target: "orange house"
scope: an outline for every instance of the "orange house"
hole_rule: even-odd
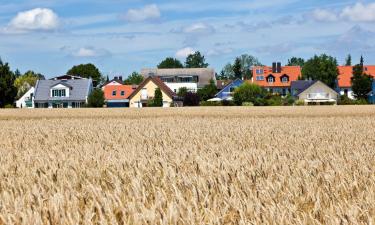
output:
[[[116,77],[112,80],[108,82],[102,87],[104,94],[107,106],[108,107],[112,108],[117,107],[129,107],[129,96],[132,94],[136,87],[132,85],[125,85],[122,80]]]
[[[338,66],[339,73],[338,80],[338,86],[341,95],[345,95],[354,100],[354,96],[352,90],[353,67],[354,66]],[[365,65],[364,68],[364,72],[369,75],[375,77],[375,66],[373,65]]]
[[[273,63],[273,66],[257,66],[253,67],[253,75],[252,82],[264,88],[273,93],[278,93],[284,96],[291,93],[291,82],[298,80],[299,77],[301,77],[301,66],[281,66],[281,63]]]

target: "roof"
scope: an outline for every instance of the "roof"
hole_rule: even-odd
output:
[[[218,92],[215,96],[217,96],[221,94],[221,93],[225,91],[226,88],[231,86],[237,82],[237,81],[241,82],[241,85],[244,81],[238,78],[234,80],[229,83]]]
[[[104,83],[103,86],[103,87],[113,82],[117,82],[118,84],[122,84],[123,86],[124,82],[122,80],[118,79],[113,79],[109,81]]]
[[[328,88],[333,92],[337,94],[337,92],[323,82],[322,82],[318,80],[314,81],[312,81],[305,89],[301,91],[297,94],[298,96],[302,94],[304,92],[311,88],[313,86],[319,84],[326,86]]]
[[[339,73],[338,80],[338,86],[341,88],[347,87],[351,87],[352,86],[351,82],[353,75],[353,66],[338,66]],[[364,67],[365,73],[370,75],[375,76],[375,66],[373,65],[365,65]]]
[[[209,83],[211,79],[216,80],[215,73],[214,69],[206,68],[182,68],[180,69],[143,69],[142,68],[141,73],[143,77],[155,76],[160,77],[165,77],[186,76],[197,76],[199,77],[198,82],[198,87],[202,87],[209,84]]]
[[[105,99],[108,100],[120,100],[129,98],[129,97],[133,92],[134,90],[132,85],[108,85],[103,87],[104,91]],[[113,95],[113,91],[116,91],[116,95],[114,97]],[[122,96],[121,97],[121,92],[124,91],[124,95]]]
[[[50,89],[55,86],[59,84],[63,84],[70,87],[70,96],[67,98],[63,98],[64,99],[62,100],[74,101],[86,101],[87,96],[88,96],[92,86],[92,80],[90,79],[80,79],[76,80],[68,80],[64,81],[58,80],[38,80],[38,81],[35,88],[34,100],[37,101],[61,100],[62,98],[50,97]]]
[[[291,83],[291,87],[292,91],[296,90],[297,92],[293,94],[298,95],[310,87],[318,81],[314,80],[316,81],[310,80],[299,80],[297,81],[292,81]]]
[[[137,89],[133,91],[133,92],[128,98],[130,99],[136,95],[139,91],[143,89],[143,88],[147,83],[151,81],[155,83],[160,89],[161,90],[171,98],[172,98],[177,95],[162,81],[157,77],[150,76],[142,82],[138,87]]]
[[[299,66],[285,66],[281,67],[281,73],[273,73],[272,70],[272,66],[257,66],[253,67],[253,83],[255,83],[263,87],[289,87],[291,86],[291,82],[294,81],[298,80],[299,77],[301,77],[301,67]],[[272,83],[268,83],[267,81],[267,77],[271,75],[275,77],[275,81]],[[286,75],[289,77],[289,81],[285,83],[281,82],[281,77],[283,76]],[[258,76],[264,76],[264,80],[256,80],[257,75]],[[263,74],[257,74],[256,71],[260,69],[264,70],[263,71]]]
[[[67,75],[60,75],[62,76],[58,76],[50,79],[51,80],[69,80],[73,79],[71,80],[75,79],[73,80],[82,79],[86,79],[88,78],[79,77],[81,76]]]
[[[217,80],[216,83],[217,89],[220,90],[227,86],[229,83],[232,83],[232,80]]]

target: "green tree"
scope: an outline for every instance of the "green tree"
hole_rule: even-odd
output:
[[[303,67],[305,64],[305,60],[303,58],[293,57],[292,58],[288,60],[287,66],[298,66]]]
[[[79,76],[85,78],[92,78],[92,79],[96,85],[100,84],[101,83],[106,79],[104,78],[103,78],[98,68],[94,65],[90,63],[88,64],[82,64],[74,66],[66,73],[69,75],[74,75]]]
[[[0,58],[0,107],[2,108],[6,106],[7,105],[13,105],[15,98],[17,94],[17,90],[15,86],[14,87],[15,76],[13,72],[11,71],[8,63],[3,63],[3,62]]]
[[[242,79],[242,69],[241,62],[240,58],[237,57],[235,60],[234,64],[232,66],[233,71],[234,75],[235,80],[237,78]]]
[[[177,68],[183,68],[183,64],[177,59],[170,57],[169,57],[165,59],[157,66],[160,69],[165,69],[172,68],[170,69]]]
[[[352,64],[352,58],[350,54],[349,54],[345,60],[345,66],[351,66]]]
[[[180,97],[184,97],[188,91],[189,90],[185,87],[182,87],[178,89],[178,91],[177,95]]]
[[[246,102],[252,103],[255,105],[260,105],[260,102],[264,97],[266,93],[264,89],[259,86],[255,84],[251,84],[246,82],[243,84],[235,89],[233,99],[236,105],[241,105]]]
[[[225,80],[230,79],[234,79],[235,76],[233,70],[232,65],[229,63],[225,65],[220,74],[221,74],[221,79]]]
[[[252,67],[255,66],[262,66],[262,65],[259,60],[255,57],[251,55],[245,54],[244,54],[239,57],[240,58],[240,62],[241,66],[242,76],[246,79],[251,79],[253,75],[252,72]]]
[[[156,88],[154,94],[153,102],[152,106],[155,107],[162,107],[163,105],[163,99],[162,90],[161,92],[160,88]]]
[[[91,93],[88,98],[88,106],[94,108],[99,108],[103,107],[103,106],[105,102],[104,92],[102,90],[98,88],[99,89],[94,89]]]
[[[144,78],[142,75],[136,72],[133,72],[124,82],[125,84],[132,85],[138,85],[143,82]]]
[[[302,79],[308,79],[319,80],[323,82],[332,88],[335,88],[336,81],[339,74],[337,61],[336,59],[332,57],[325,54],[323,54],[319,56],[316,55],[312,58],[307,61],[304,66],[302,70]]]
[[[197,93],[202,101],[207,101],[207,100],[212,98],[216,95],[217,91],[217,88],[214,80],[212,78],[207,86],[206,84],[202,89],[199,89]]]
[[[368,94],[372,89],[372,76],[369,75],[364,73],[363,57],[361,55],[361,59],[360,64],[358,64],[353,67],[353,71],[352,88],[354,97],[358,99],[359,100],[367,100]]]
[[[44,80],[45,78],[42,74],[38,73],[36,73],[33,71],[28,71],[23,75],[18,75],[14,83],[14,85],[17,89],[17,98],[22,97],[31,87],[35,87],[37,80]]]
[[[194,54],[190,54],[187,58],[185,63],[185,67],[188,68],[206,68],[210,65],[209,64],[205,62],[205,57],[198,51],[197,50]]]

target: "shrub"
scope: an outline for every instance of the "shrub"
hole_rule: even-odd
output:
[[[186,106],[199,106],[200,102],[200,98],[198,94],[196,93],[191,92],[187,92],[185,95],[183,102],[183,105]]]
[[[242,106],[250,107],[255,105],[251,102],[244,102],[243,101]]]
[[[265,95],[265,90],[259,86],[255,84],[250,84],[245,82],[245,83],[240,86],[235,90],[234,95],[234,101],[236,105],[242,105],[243,102],[253,102],[255,106],[256,105],[264,105],[264,100],[262,99]]]
[[[103,106],[105,102],[104,92],[100,89],[94,89],[90,95],[89,94],[88,101],[88,106],[94,108],[99,108],[103,107]]]
[[[305,101],[301,99],[302,100],[299,100],[295,101],[295,105],[298,106],[304,106],[305,105]]]
[[[201,103],[200,101],[200,106],[210,106],[208,107],[217,106],[222,106],[222,103],[220,102],[216,102],[202,101]]]
[[[235,103],[232,101],[227,100],[223,100],[221,103],[222,106],[235,106]]]
[[[161,91],[160,88],[156,88],[154,93],[153,106],[156,107],[162,107],[163,105],[163,96]]]
[[[14,105],[10,104],[8,104],[3,107],[5,108],[14,108]]]
[[[354,100],[350,99],[348,96],[344,95],[340,97],[340,101],[337,103],[340,105],[364,105],[368,104],[368,101],[366,99],[362,99]]]

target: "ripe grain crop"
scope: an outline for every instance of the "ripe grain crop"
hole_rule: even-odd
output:
[[[192,108],[146,109],[139,110],[127,109],[29,110],[0,110],[0,224],[320,224],[375,224],[375,108],[371,106],[324,107],[226,108]]]

